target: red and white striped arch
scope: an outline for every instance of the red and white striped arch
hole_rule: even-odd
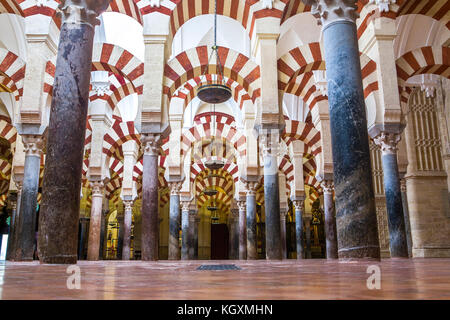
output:
[[[308,175],[305,178],[305,185],[307,185],[315,189],[317,192],[322,193],[322,189],[320,183],[314,176]]]
[[[12,153],[14,153],[17,136],[17,132],[16,128],[6,121],[2,119],[0,121],[0,137],[1,137],[7,140],[10,144]]]
[[[240,132],[235,128],[225,123],[216,122],[214,130],[215,132],[215,138],[223,138],[233,146],[236,150],[240,156],[246,155],[246,139],[245,135]],[[181,146],[182,154],[186,154],[187,152],[195,141],[199,141],[202,139],[208,139],[213,137],[212,134],[213,127],[212,127],[211,123],[202,123],[201,125],[197,125],[188,129],[184,131],[181,137]]]
[[[218,158],[218,160],[222,160],[226,163],[225,164],[223,168],[219,170],[212,170],[211,173],[214,174],[220,174],[222,170],[227,172],[232,178],[234,182],[237,182],[239,178],[239,174],[238,176],[239,170],[237,164],[231,161],[226,161],[227,159]],[[211,172],[206,168],[204,164],[208,159],[209,158],[203,158],[191,164],[190,175],[190,182],[194,182],[197,176],[198,176],[203,172]]]
[[[443,23],[450,29],[450,17],[449,13],[450,9],[450,2],[447,0],[397,0],[399,6],[397,17],[403,15],[414,14],[418,14],[428,16],[434,19]]]
[[[23,93],[23,82],[25,74],[25,70],[26,66],[23,60],[13,53],[3,48],[0,48],[0,74],[2,73],[9,79],[5,79],[1,82],[12,92],[16,92],[14,94],[17,101]]]
[[[23,17],[25,16],[19,4],[22,1],[8,0],[0,0],[0,14],[4,13],[15,14]]]
[[[166,64],[164,72],[164,92],[170,99],[178,88],[191,79],[201,76],[203,73],[212,74],[218,74],[217,70],[218,68],[215,60],[207,61],[211,55],[212,48],[205,46],[190,49],[181,53],[172,59]],[[260,96],[260,69],[257,64],[244,55],[224,47],[219,47],[218,52],[220,61],[223,66],[223,72],[224,76],[237,82],[244,88],[253,101]]]
[[[142,25],[143,23],[143,19],[140,11],[138,7],[133,0],[113,0],[112,2],[111,0],[109,7],[107,8],[107,12],[115,12],[127,15],[128,16],[135,20]]]
[[[116,151],[122,152],[119,149],[125,142],[133,140],[140,146],[140,136],[135,127],[134,126],[134,121],[124,122],[116,120],[113,124],[109,131],[104,135],[103,150],[107,157],[112,157]]]
[[[2,159],[0,159],[0,172],[1,178],[5,180],[9,180],[11,176],[12,167],[10,163],[6,160]]]
[[[137,93],[142,94],[143,86],[143,79],[144,65],[142,61],[126,50],[116,45],[105,43],[96,43],[94,45],[92,61],[92,71],[108,71],[122,76],[129,80],[134,86]]]
[[[185,108],[189,105],[190,101],[196,97],[198,88],[200,86],[213,83],[217,79],[217,75],[206,74],[204,77],[196,77],[187,81],[184,86],[180,88],[174,93],[173,97],[177,97],[185,100]],[[240,109],[242,109],[243,105],[246,100],[252,100],[248,94],[242,86],[237,82],[229,78],[224,78],[226,84],[232,91],[232,96],[233,98],[239,106]]]
[[[426,46],[406,53],[398,59],[396,61],[397,72],[399,89],[405,86],[407,80],[412,76],[420,74],[434,74],[442,76],[446,78],[450,78],[450,48],[437,46]]]
[[[282,136],[288,146],[293,140],[300,140],[302,141],[311,148],[310,153],[315,156],[321,152],[320,133],[312,124],[302,122],[295,120],[285,120],[286,125],[284,130]]]
[[[294,179],[294,167],[288,155],[284,155],[279,164],[279,169],[286,177],[286,182],[287,184]]]

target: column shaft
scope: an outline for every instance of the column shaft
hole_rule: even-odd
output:
[[[188,240],[188,259],[190,260],[194,260],[195,258],[195,250],[194,246],[195,246],[194,240],[195,222],[196,216],[196,212],[192,210],[191,210],[189,214],[189,220],[188,233],[189,231]]]
[[[188,260],[189,258],[189,221],[190,223],[189,216],[189,209],[185,210],[183,208],[182,213],[182,240],[181,259],[184,260]]]
[[[180,222],[180,198],[179,194],[171,194],[170,199],[169,227],[169,239],[168,256],[169,260],[179,260],[180,258],[179,238]]]
[[[88,250],[88,254],[87,259],[91,261],[99,260],[100,252],[100,234],[102,214],[102,210],[103,196],[101,192],[102,184],[98,183],[95,184],[91,182],[93,184],[92,201],[91,207],[90,226],[89,231]],[[101,190],[96,190],[97,187]]]
[[[296,245],[297,259],[303,259],[305,258],[304,249],[303,228],[303,201],[301,201],[301,204],[296,204],[295,207],[295,219],[296,241]]]
[[[406,186],[406,182],[403,178],[401,181],[401,191],[403,208],[405,224],[405,230],[407,239],[408,253],[409,257],[412,257],[412,242],[411,229],[409,215],[408,201],[407,197]]]
[[[334,211],[333,190],[333,185],[331,180],[327,180],[322,183],[322,187],[324,191],[324,205],[325,225],[326,251],[326,255],[327,259],[337,259],[338,257],[337,239],[336,226],[336,220]]]
[[[198,244],[199,240],[198,235],[198,225],[200,221],[200,218],[198,217],[196,217],[194,227],[193,239],[194,251],[194,259],[198,260]]]
[[[311,219],[310,217],[306,217],[305,220],[305,226],[306,244],[306,257],[307,259],[311,259],[311,234],[310,225]]]
[[[280,229],[281,235],[282,254],[282,259],[286,259],[288,258],[287,253],[286,234],[286,220],[285,215],[283,218],[283,214],[285,213],[281,213],[280,221],[280,225],[281,231]]]
[[[7,247],[6,260],[11,260],[12,253],[14,252],[14,248],[13,247],[14,243],[15,229],[15,225],[17,213],[17,197],[16,199],[12,201],[12,213],[10,223],[9,234]]]
[[[244,205],[241,205],[239,211],[239,260],[246,260],[247,258],[247,238],[246,223],[247,225],[246,218],[246,211]]]
[[[16,260],[21,261],[29,261],[33,260],[35,238],[36,219],[37,199],[39,183],[40,163],[40,153],[31,154],[27,152],[25,159],[24,170],[23,187],[20,202],[20,215],[17,233]]]
[[[124,220],[124,232],[123,243],[122,256],[122,260],[130,260],[131,250],[131,237],[132,217],[132,202],[130,201],[131,203],[124,203],[125,205]]]
[[[339,20],[330,23],[323,29],[324,49],[327,68],[328,90],[333,157],[334,176],[336,200],[336,212],[339,258],[380,258],[380,254],[374,196],[372,180],[371,167],[365,106],[359,53],[355,22]],[[327,19],[325,15],[321,19]],[[341,10],[337,14],[341,12],[348,13]]]
[[[158,260],[159,225],[158,208],[158,154],[144,154],[143,165],[143,183],[142,188],[143,192],[142,201],[142,237],[141,242],[142,260],[150,260],[154,261]]]
[[[407,239],[405,229],[405,222],[403,212],[403,207],[398,168],[396,153],[382,153],[382,159],[383,173],[387,212],[389,232],[390,242],[390,251],[391,257],[408,257],[408,252]]]
[[[42,263],[61,263],[74,264],[77,260],[77,239],[80,202],[81,173],[84,147],[88,105],[94,30],[93,23],[82,23],[77,19],[95,19],[95,16],[84,16],[71,5],[71,1],[66,1],[66,6],[63,10],[63,23],[61,27],[56,66],[49,126],[48,131],[47,154],[43,182],[43,191],[39,229],[39,256]],[[97,13],[101,13],[101,5],[109,4],[105,1],[95,3]],[[99,253],[97,249],[97,260]],[[70,19],[70,23],[65,22]]]
[[[255,194],[251,194],[246,196],[246,235],[247,241],[246,246],[247,256],[247,260],[252,260],[257,259],[257,245],[256,222],[256,199]]]

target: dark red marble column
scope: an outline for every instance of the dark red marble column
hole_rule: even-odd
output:
[[[55,263],[72,264],[77,262],[78,228],[80,200],[81,174],[85,137],[93,47],[94,28],[99,22],[97,16],[106,10],[109,5],[109,0],[88,1],[84,0],[63,0],[59,6],[62,12],[62,24],[60,34],[49,125],[48,130],[47,152],[43,182],[43,192],[40,215],[38,249],[41,263]]]
[[[158,260],[159,242],[159,232],[158,199],[158,163],[160,135],[154,134],[141,134],[141,142],[144,150],[142,188],[143,188],[142,201],[142,229],[141,250],[142,254],[141,259],[145,261],[146,260],[154,261]]]

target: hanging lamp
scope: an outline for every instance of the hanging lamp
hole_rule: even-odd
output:
[[[217,39],[217,0],[215,0],[214,28],[214,43],[211,54],[208,61],[210,62],[213,54],[215,54],[218,74],[213,80],[211,84],[208,84],[200,86],[197,91],[197,95],[200,100],[212,104],[219,104],[225,102],[231,98],[232,92],[230,88],[225,84],[224,79],[223,69],[218,52]],[[206,75],[208,68],[209,64],[206,66],[202,76]]]

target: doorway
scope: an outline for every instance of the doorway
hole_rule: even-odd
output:
[[[229,233],[228,228],[226,224],[211,224],[211,260],[223,260],[228,259]]]

